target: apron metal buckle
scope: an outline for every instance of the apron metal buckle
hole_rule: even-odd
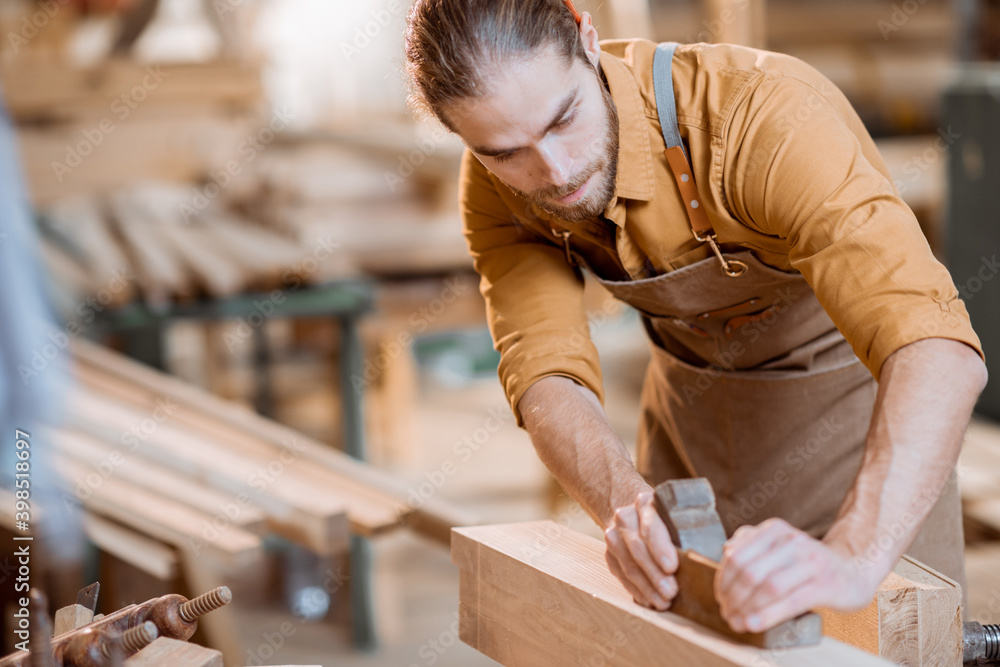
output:
[[[698,232],[694,232],[694,236],[698,241],[707,242],[720,262],[723,273],[729,277],[738,277],[744,274],[748,269],[748,265],[740,260],[727,260],[723,255],[717,243],[715,232],[710,232],[701,237]]]
[[[572,232],[565,230],[560,231],[554,228],[551,228],[552,233],[557,237],[561,237],[563,241],[566,259],[567,263],[573,266],[577,266],[572,256],[569,240]]]

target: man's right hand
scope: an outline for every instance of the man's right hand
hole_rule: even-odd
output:
[[[648,489],[639,493],[632,504],[617,508],[605,532],[607,546],[606,559],[611,572],[620,580],[638,604],[660,611],[667,610],[678,591],[676,580],[673,576],[678,567],[678,557],[667,528],[659,516],[653,503],[653,489]]]

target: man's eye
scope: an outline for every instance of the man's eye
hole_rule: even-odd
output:
[[[562,128],[572,124],[576,117],[578,111],[574,111],[574,112],[558,122],[554,127]]]
[[[507,153],[494,156],[494,160],[501,163],[506,162],[510,160],[514,157],[515,153]]]

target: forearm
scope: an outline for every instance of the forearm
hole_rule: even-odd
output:
[[[600,526],[606,527],[611,523],[615,509],[633,502],[637,493],[650,488],[635,469],[628,452],[609,424],[600,402],[592,391],[565,377],[551,376],[537,381],[524,393],[518,405],[528,432],[541,460],[566,490]]]
[[[864,459],[855,483],[841,507],[837,520],[822,541],[851,559],[877,584],[892,568],[913,540],[939,496],[956,463],[968,421],[975,403],[986,382],[986,369],[976,352],[968,346],[953,340],[933,338],[912,343],[889,357],[883,366],[873,418],[868,434]]]

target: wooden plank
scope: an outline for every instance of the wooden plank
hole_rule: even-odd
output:
[[[173,665],[189,667],[224,667],[223,657],[221,652],[203,647],[195,644],[166,637],[159,637],[138,652],[125,660],[124,664],[130,667],[163,667],[167,665]]]
[[[266,289],[280,285],[286,287],[297,284],[296,279],[309,283],[310,273],[301,269],[302,262],[309,257],[311,251],[292,239],[226,213],[209,209],[197,217],[198,221],[223,245],[231,252],[234,260],[246,271],[253,274],[252,282],[257,288]]]
[[[166,499],[117,479],[113,476],[103,477],[92,469],[68,459],[60,458],[54,462],[58,471],[64,476],[72,488],[81,488],[86,492],[81,500],[86,509],[119,521],[139,531],[178,547],[190,548],[194,544],[217,554],[221,558],[232,564],[243,564],[258,558],[262,552],[261,538],[235,526],[229,526],[227,530],[218,532],[211,541],[203,538],[203,527],[211,525],[212,517]]]
[[[40,117],[63,120],[85,114],[114,117],[128,116],[128,112],[138,104],[181,105],[211,103],[220,107],[237,108],[255,107],[263,97],[259,69],[232,62],[220,62],[197,64],[142,65],[127,59],[107,59],[91,69],[73,68],[54,60],[28,59],[0,62],[0,80],[4,85],[5,103],[16,120],[30,120]]]
[[[157,228],[160,236],[183,262],[191,273],[210,296],[220,298],[232,296],[241,292],[251,280],[252,275],[246,272],[227,254],[219,250],[217,240],[206,230],[197,226],[183,227],[178,224],[162,224]]]
[[[851,615],[819,610],[824,620],[824,634],[896,663],[915,666],[957,666],[962,664],[962,591],[956,583],[915,560],[904,555],[879,587],[871,605]]]
[[[94,611],[83,606],[84,605],[74,604],[58,609],[54,615],[53,628],[53,635],[57,635],[83,626],[93,621],[94,615]]]
[[[460,639],[505,665],[631,665],[669,663],[711,666],[790,665],[805,667],[832,665],[868,666],[892,664],[829,638],[812,647],[764,650],[736,643],[669,612],[659,613],[639,606],[606,568],[604,543],[549,521],[454,529],[452,540],[452,560],[461,570],[459,623]]]
[[[137,409],[96,393],[76,392],[69,396],[67,420],[75,427],[99,438],[117,439],[123,434],[148,422],[150,428],[141,431],[141,442],[134,452],[183,476],[184,474],[232,495],[233,512],[251,504],[266,512],[272,529],[294,541],[304,544],[323,554],[342,553],[347,548],[348,528],[343,501],[328,490],[297,474],[290,464],[296,453],[289,448],[269,451],[269,456],[250,456],[243,452],[234,452],[205,434],[176,423],[172,411],[161,421],[154,420],[151,412]],[[220,516],[226,533],[230,514],[224,509],[208,517],[209,523]]]
[[[41,227],[45,233],[58,239],[77,256],[89,273],[90,279],[84,286],[90,296],[101,297],[99,307],[108,308],[124,305],[135,297],[136,287],[131,263],[113,233],[102,208],[93,198],[69,198],[47,208],[42,218]],[[105,292],[96,294],[100,289]]]
[[[26,179],[34,204],[46,206],[72,196],[93,196],[133,185],[139,179],[154,179],[195,183],[204,178],[206,170],[225,169],[226,163],[234,158],[236,147],[249,135],[256,134],[266,122],[256,114],[235,114],[203,104],[171,110],[156,106],[140,105],[130,112],[126,122],[118,122],[109,134],[101,134],[100,119],[82,119],[66,125],[28,125],[19,127],[17,134]],[[115,121],[118,117],[105,111],[108,120]]]
[[[129,386],[129,394],[135,398],[146,392],[146,401],[151,395],[171,399],[179,405],[172,415],[173,421],[193,426],[208,437],[253,451],[262,446],[279,446],[294,442],[299,455],[294,465],[349,499],[347,509],[353,531],[362,534],[372,534],[405,523],[422,533],[447,544],[451,527],[478,524],[477,516],[437,498],[429,498],[417,508],[410,503],[411,492],[390,476],[289,428],[260,416],[240,404],[225,400],[86,341],[76,340],[73,344],[74,353],[81,369],[81,375],[88,383],[97,374],[116,377]],[[89,368],[93,373],[84,375],[83,368]]]
[[[126,447],[116,448],[84,432],[60,429],[56,443],[61,453],[83,464],[94,467],[103,466],[110,469],[123,480],[159,494],[164,497],[210,515],[224,513],[226,508],[233,500],[232,496],[218,491],[193,479],[174,473],[159,466],[153,465],[130,453]],[[260,533],[266,521],[265,515],[258,507],[246,506],[236,515],[226,515],[228,521],[250,532]]]
[[[194,293],[192,281],[182,262],[169,249],[158,229],[141,205],[135,201],[127,190],[109,196],[109,203],[117,229],[124,240],[133,266],[141,284],[146,301],[152,303],[164,303],[175,297],[191,297]]]
[[[81,263],[77,257],[57,244],[51,239],[43,235],[40,239],[39,249],[45,267],[55,283],[66,290],[72,297],[74,309],[76,304],[90,296],[101,287],[95,282],[91,273]]]
[[[186,268],[194,280],[204,288],[209,295],[217,297],[231,296],[241,291],[249,281],[253,271],[244,271],[227,252],[221,252],[215,238],[201,225],[185,218],[184,212],[188,209],[194,210],[191,204],[192,196],[190,187],[161,183],[152,183],[130,188],[123,194],[135,208],[136,217],[145,219],[150,224],[155,226],[157,234],[165,243],[168,249]]]
[[[178,573],[178,559],[175,549],[147,536],[141,532],[136,531],[91,512],[84,512],[83,517],[84,529],[88,537],[97,547],[144,572],[159,581],[168,582],[174,581]]]

